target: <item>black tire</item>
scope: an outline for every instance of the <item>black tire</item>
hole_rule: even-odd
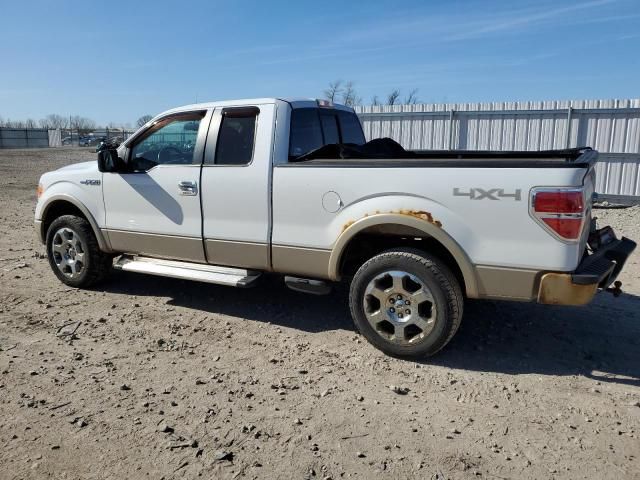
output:
[[[86,219],[72,215],[63,215],[52,222],[47,231],[46,238],[46,246],[49,263],[54,273],[64,284],[78,288],[85,288],[97,284],[107,276],[112,267],[112,256],[100,250],[97,239],[90,225]],[[72,251],[62,255],[59,250],[70,246],[73,241]],[[66,263],[72,260],[72,265],[67,265]]]
[[[394,249],[375,256],[362,265],[352,279],[349,297],[350,310],[357,330],[375,347],[391,356],[410,358],[428,357],[435,354],[451,340],[461,324],[464,300],[459,281],[439,259],[419,250],[409,249]],[[400,297],[396,296],[396,286],[387,287],[389,281],[394,286],[395,279],[404,285],[398,290]],[[424,326],[413,325],[414,320]],[[373,317],[371,323],[366,315]],[[400,308],[393,302],[400,302]],[[424,300],[427,292],[429,300]]]

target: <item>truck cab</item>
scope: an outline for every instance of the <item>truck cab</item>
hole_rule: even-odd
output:
[[[305,152],[328,143],[348,142],[363,143],[364,137],[358,119],[351,110],[341,107],[322,108],[315,101],[287,101],[275,99],[264,99],[189,106],[163,113],[151,121],[118,149],[118,155],[125,167],[125,172],[102,176],[104,206],[104,231],[113,250],[164,258],[266,270],[271,268],[270,236],[271,166],[287,162],[290,153]],[[322,130],[314,129],[319,117]],[[289,137],[289,128],[277,128],[290,125],[294,127]]]

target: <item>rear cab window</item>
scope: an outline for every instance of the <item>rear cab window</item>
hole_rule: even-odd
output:
[[[342,143],[351,143],[361,145],[366,142],[361,124],[357,116],[353,113],[340,110],[337,117],[339,121]]]
[[[290,143],[289,154],[290,158],[295,158],[320,147],[324,144],[322,129],[318,113],[318,109],[312,108],[306,108],[302,109],[294,109],[291,114],[290,137]]]
[[[365,139],[359,119],[355,113],[347,111],[335,109],[307,108],[292,109],[290,128],[289,159],[292,160],[319,148],[325,145],[340,143],[351,143],[361,145],[365,143]]]
[[[340,134],[338,125],[337,120],[337,116],[333,114],[320,113],[322,130],[324,139],[323,140],[323,144],[333,144],[340,143]]]

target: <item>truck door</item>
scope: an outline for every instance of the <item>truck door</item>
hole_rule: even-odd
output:
[[[207,260],[211,264],[260,269],[270,269],[269,248],[271,156],[274,128],[275,104],[262,104],[253,106],[228,107],[215,110],[209,131],[202,173],[203,236]]]
[[[127,167],[126,173],[106,173],[103,177],[103,191],[106,215],[106,228],[113,250],[196,262],[205,262],[202,233],[200,174],[207,131],[212,111],[193,111],[164,117],[135,138],[125,151]]]

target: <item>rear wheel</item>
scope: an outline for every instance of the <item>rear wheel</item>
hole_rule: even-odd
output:
[[[361,266],[353,278],[350,291],[350,308],[355,325],[370,343],[387,354],[404,357],[421,357],[433,355],[448,343],[459,327],[463,310],[463,297],[459,283],[449,269],[436,258],[418,250],[400,249],[385,252],[374,257]]]
[[[112,264],[112,257],[99,249],[97,240],[89,223],[83,218],[71,215],[64,215],[53,221],[47,231],[46,244],[49,263],[56,276],[64,283],[70,286],[83,288],[88,287],[102,280],[110,271]]]

